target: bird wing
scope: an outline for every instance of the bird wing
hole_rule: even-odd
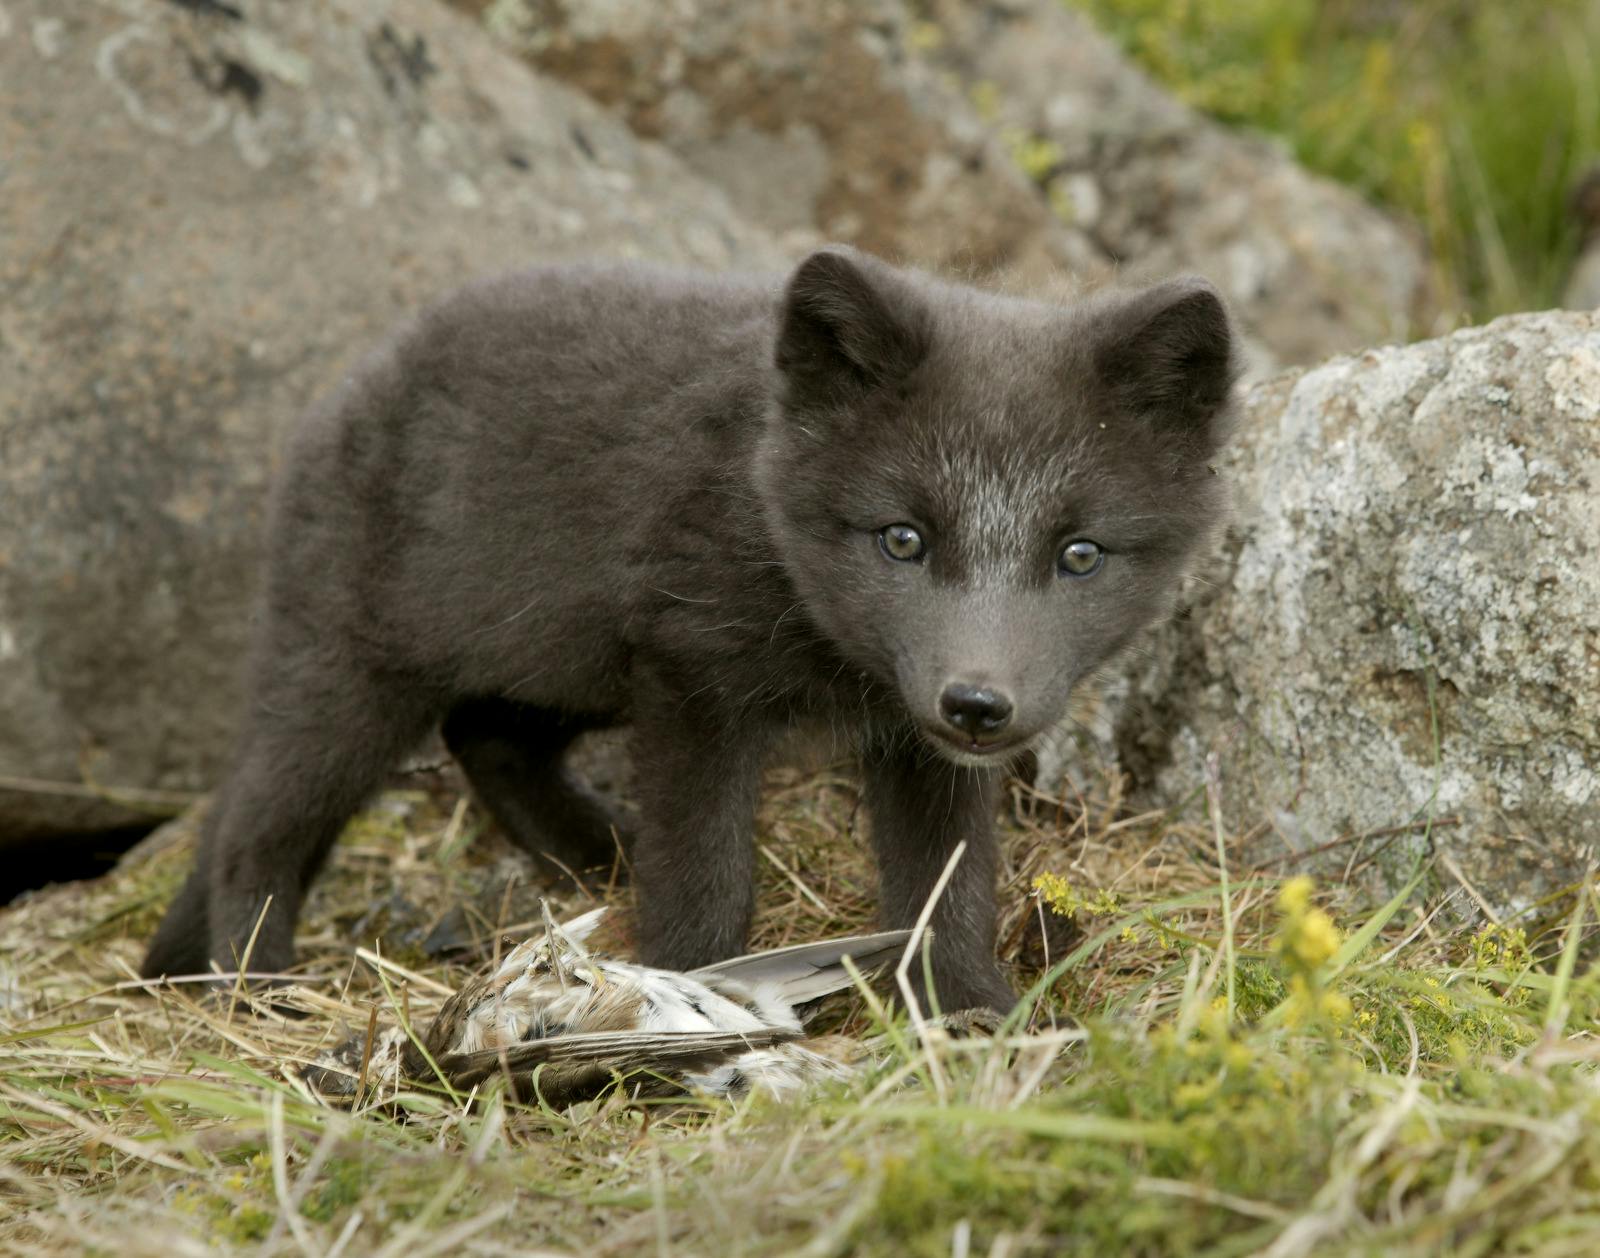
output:
[[[848,957],[860,973],[869,974],[899,959],[913,932],[906,930],[896,930],[795,945],[737,957],[695,970],[691,974],[729,978],[752,987],[759,985],[773,989],[791,1005],[800,1004],[851,986],[853,981],[841,962]]]
[[[457,1087],[469,1088],[501,1072],[525,1076],[542,1065],[538,1088],[550,1105],[562,1104],[602,1089],[615,1075],[643,1071],[675,1075],[691,1071],[706,1071],[750,1051],[798,1038],[798,1032],[785,1028],[771,1028],[748,1032],[620,1032],[571,1034],[527,1041],[504,1048],[446,1055],[438,1060],[439,1070]]]

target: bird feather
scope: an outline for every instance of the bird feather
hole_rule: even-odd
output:
[[[907,930],[895,930],[807,943],[740,956],[691,971],[695,975],[732,979],[747,986],[768,988],[790,1005],[805,1003],[853,985],[853,979],[842,963],[847,957],[861,974],[869,975],[900,958],[913,932]]]
[[[600,1082],[609,1082],[612,1075],[643,1071],[679,1073],[706,1070],[760,1048],[799,1038],[801,1033],[787,1028],[769,1028],[746,1032],[617,1032],[569,1034],[527,1041],[498,1049],[446,1055],[438,1061],[439,1068],[455,1087],[470,1087],[502,1072],[525,1076],[541,1065],[548,1068],[541,1076],[541,1087],[549,1100],[550,1089],[543,1086],[546,1077],[553,1074],[549,1067],[580,1067],[597,1074]]]

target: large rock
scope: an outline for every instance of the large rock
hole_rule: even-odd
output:
[[[1202,786],[1206,754],[1219,752],[1229,822],[1274,822],[1254,854],[1268,859],[1333,843],[1317,863],[1340,871],[1388,846],[1376,865],[1394,877],[1425,844],[1446,857],[1446,881],[1461,877],[1493,904],[1519,903],[1578,878],[1600,837],[1600,315],[1544,314],[1512,317],[1431,342],[1365,353],[1262,385],[1250,393],[1237,446],[1224,470],[1237,484],[1238,522],[1207,598],[1158,636],[1156,652],[1135,662],[1135,704],[1122,716],[1122,754],[1147,791],[1173,803]],[[1428,816],[1451,819],[1423,838]]]
[[[1300,365],[1432,330],[1435,311],[1422,235],[1372,207],[1348,189],[1304,171],[1281,146],[1209,121],[1156,85],[1061,0],[920,0],[929,24],[921,41],[934,63],[953,73],[990,107],[994,123],[1024,157],[1058,213],[1133,277],[1199,271],[1219,285],[1246,326],[1279,365]]]
[[[1060,224],[961,94],[951,90],[907,50],[908,18],[899,0],[606,0],[450,0],[480,18],[495,36],[542,70],[562,77],[620,113],[638,133],[667,143],[695,169],[724,188],[742,213],[797,242],[839,239],[896,259],[941,269],[1045,280],[1061,274],[1107,274],[1105,261],[1087,238]]]
[[[727,192],[747,217],[798,239],[839,238],[916,264],[993,279],[1015,289],[1049,292],[1124,275],[1201,271],[1222,287],[1243,322],[1258,373],[1404,337],[1433,320],[1421,237],[1333,183],[1310,176],[1277,146],[1209,122],[1154,85],[1058,0],[745,0],[452,0],[540,69],[563,77],[621,113],[639,133],[659,138]]]
[[[281,428],[370,341],[415,304],[474,274],[534,260],[588,254],[633,255],[710,266],[782,263],[771,238],[743,224],[720,193],[579,94],[538,79],[466,21],[427,0],[379,0],[333,5],[237,0],[4,0],[0,31],[0,841],[136,823],[173,801],[84,786],[84,782],[186,792],[210,783],[229,740],[264,497]]]

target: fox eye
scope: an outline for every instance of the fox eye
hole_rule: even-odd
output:
[[[878,534],[880,547],[889,558],[899,562],[914,562],[921,559],[926,548],[920,533],[910,525],[899,523],[884,527]]]
[[[1058,568],[1063,575],[1080,578],[1091,576],[1101,568],[1106,553],[1096,542],[1086,539],[1076,539],[1066,544],[1058,557]]]

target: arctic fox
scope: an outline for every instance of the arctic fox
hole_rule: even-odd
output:
[[[1058,306],[984,294],[834,246],[811,254],[789,276],[717,277],[625,263],[541,267],[474,284],[428,310],[362,363],[297,429],[278,488],[250,693],[232,766],[212,805],[194,871],[167,914],[143,967],[148,977],[236,965],[253,933],[251,970],[287,969],[301,899],[343,824],[408,750],[438,727],[480,801],[514,841],[555,873],[612,861],[614,814],[563,768],[563,752],[583,730],[630,725],[642,819],[629,845],[643,962],[687,970],[742,952],[753,905],[753,827],[764,756],[779,732],[800,722],[828,723],[857,747],[886,926],[913,924],[958,842],[969,845],[932,917],[934,990],[943,1008],[1009,1007],[1014,997],[994,957],[997,788],[1004,766],[1058,721],[1076,684],[1172,603],[1184,566],[1221,513],[1221,487],[1207,466],[1227,423],[1237,355],[1224,304],[1204,280],[1184,279]]]

